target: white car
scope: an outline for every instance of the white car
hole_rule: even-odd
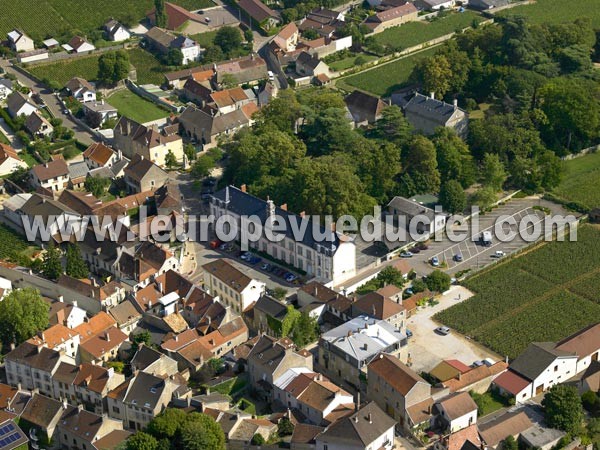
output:
[[[269,80],[273,81],[275,77],[273,72],[269,70],[267,73],[268,73],[268,76]]]
[[[504,251],[498,250],[497,250],[494,255],[495,258],[501,258],[505,256],[506,255]]]

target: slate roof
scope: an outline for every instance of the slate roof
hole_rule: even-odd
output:
[[[51,425],[53,420],[62,413],[62,404],[61,402],[39,394],[34,394],[30,401],[26,405],[21,416],[21,418],[45,430],[45,429]]]
[[[77,91],[82,88],[87,90],[93,92],[95,91],[94,87],[86,80],[80,77],[74,77],[69,80],[65,86],[69,91],[73,93]]]
[[[83,161],[78,161],[80,162],[75,162],[68,165],[69,175],[70,179],[73,180],[86,177],[89,171],[87,164]]]
[[[159,377],[143,372],[138,372],[134,379],[131,382],[129,389],[124,398],[125,402],[130,404],[134,404],[138,407],[141,407],[149,409],[154,409],[157,405],[161,395],[165,387],[165,380]]]
[[[537,343],[531,343],[510,365],[510,369],[519,374],[532,381],[534,380],[550,366],[554,362],[557,357],[575,356],[575,352],[562,350],[555,348],[555,344],[550,342]]]
[[[161,28],[157,27],[152,27],[145,35],[146,38],[158,43],[164,47],[169,48],[172,41],[176,38],[172,34]]]
[[[53,130],[53,128],[49,121],[44,117],[36,110],[31,113],[27,118],[25,122],[25,126],[28,131],[33,134],[38,133],[44,124],[49,130]]]
[[[459,108],[440,100],[419,93],[415,93],[415,95],[409,100],[404,109],[418,115],[437,122],[443,125],[449,120],[456,110],[464,111]]]
[[[60,353],[46,347],[40,347],[28,342],[24,342],[6,355],[4,358],[21,364],[25,364],[31,367],[43,371],[50,372],[60,363]]]
[[[221,205],[227,204],[227,209],[235,214],[239,216],[246,215],[247,217],[254,215],[258,216],[262,223],[266,223],[268,213],[267,208],[268,202],[241,190],[231,185],[214,193],[213,198],[219,201]],[[338,235],[331,231],[327,232],[323,227],[319,227],[321,233],[326,237],[322,240],[316,241],[312,235],[316,233],[308,232],[304,233],[302,237],[302,243],[314,249],[318,245],[326,252],[335,253],[340,242]],[[293,238],[293,229],[299,229],[303,219],[299,216],[291,212],[284,210],[279,207],[275,207],[275,214],[281,216],[286,223],[285,230],[288,237]],[[309,222],[306,230],[312,230],[313,227],[310,219],[305,219]],[[294,221],[294,228],[292,228],[291,221]]]
[[[320,442],[326,443],[330,442],[353,447],[358,446],[366,448],[374,441],[391,428],[395,426],[396,422],[377,406],[374,402],[370,402],[355,413],[331,424],[321,435],[317,436],[316,440]]]
[[[27,103],[37,108],[37,106],[25,95],[18,91],[15,91],[9,95],[6,100],[8,110],[12,113],[16,113],[20,109]]]
[[[410,217],[413,217],[418,215],[422,215],[432,220],[434,219],[435,215],[435,211],[425,206],[406,198],[400,196],[396,196],[388,203],[388,207],[391,207],[396,210],[398,215],[404,214]]]
[[[386,105],[379,97],[368,94],[361,91],[355,90],[344,99],[346,105],[356,122],[361,122],[368,119],[377,118],[381,113],[381,112]]]
[[[287,306],[277,300],[266,294],[261,296],[254,306],[254,310],[259,310],[263,312],[267,315],[279,320],[282,320],[287,314]]]

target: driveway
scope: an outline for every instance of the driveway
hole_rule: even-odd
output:
[[[35,92],[39,94],[44,103],[54,117],[62,119],[64,126],[74,131],[76,139],[87,146],[96,141],[91,134],[84,129],[78,124],[71,119],[70,115],[63,114],[63,109],[61,103],[51,90],[34,79],[13,68],[9,61],[5,59],[0,59],[0,66],[8,73],[15,75],[20,83]]]
[[[11,145],[15,150],[20,151],[22,148],[22,144],[20,140],[16,138],[12,130],[6,123],[3,118],[0,118],[0,131],[11,143]]]
[[[475,361],[490,358],[495,361],[502,360],[500,356],[470,340],[453,330],[446,337],[433,332],[440,324],[431,319],[436,313],[463,301],[470,297],[474,294],[462,286],[452,286],[447,293],[438,298],[439,304],[433,307],[427,306],[419,309],[407,322],[407,327],[413,334],[409,341],[408,349],[412,364],[411,368],[418,373],[431,370],[443,359],[457,359],[469,366]]]

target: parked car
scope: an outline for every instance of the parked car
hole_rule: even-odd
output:
[[[437,256],[433,256],[430,261],[432,266],[437,267],[440,265],[439,259]]]
[[[478,361],[474,361],[472,365],[473,368],[479,367],[484,365],[484,361],[480,360],[476,360]]]
[[[263,259],[254,255],[251,255],[247,261],[249,264],[254,265],[255,265],[261,262],[262,260]]]
[[[285,278],[288,283],[291,283],[295,281],[298,277],[296,275],[289,273]]]
[[[444,326],[441,326],[435,329],[436,334],[437,333],[446,336],[444,335],[448,335],[450,333],[450,329],[448,327]]]
[[[252,254],[251,256],[250,252],[245,251],[247,252],[243,252],[240,256],[241,259],[247,261],[251,258]]]
[[[216,249],[220,247],[223,243],[218,239],[216,239],[210,242],[210,246],[212,249]]]
[[[268,263],[264,263],[260,266],[261,270],[267,271],[270,271],[272,267],[272,265]]]
[[[421,250],[419,248],[415,247],[414,246],[411,250],[411,251],[413,254],[417,254],[420,253]]]
[[[403,292],[409,295],[413,295],[414,293],[413,289],[412,288],[408,288]]]
[[[416,247],[423,251],[428,249],[430,247],[423,242],[421,242],[417,244]]]
[[[405,251],[407,252],[403,252],[399,255],[403,258],[409,258],[413,257],[413,253],[409,251]]]
[[[406,329],[406,332],[407,338],[411,338],[413,335],[413,333],[408,329]]]
[[[505,256],[506,255],[504,251],[500,250],[497,250],[492,256],[496,258],[501,258]]]
[[[462,262],[463,261],[463,257],[461,253],[456,253],[458,254],[455,254],[453,258],[454,260],[454,261],[458,262]]]

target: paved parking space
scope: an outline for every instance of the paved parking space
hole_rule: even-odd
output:
[[[479,228],[475,231],[470,229],[472,224],[468,224],[469,229],[457,230],[465,232],[465,238],[459,242],[452,242],[446,235],[439,241],[431,240],[428,244],[428,249],[415,255],[410,259],[410,263],[418,274],[425,275],[434,268],[430,262],[433,257],[438,257],[443,270],[452,275],[462,271],[480,268],[494,261],[497,251],[501,251],[508,255],[530,244],[517,233],[515,238],[507,242],[503,242],[496,237],[493,231],[495,223],[500,216],[512,216],[518,224],[510,226],[505,222],[502,227],[505,232],[517,232],[519,223],[524,220],[531,221],[525,229],[530,232],[538,224],[543,225],[545,214],[538,209],[532,209],[541,202],[536,199],[527,198],[525,199],[514,199],[486,214],[479,216]],[[485,246],[478,241],[483,231],[492,231],[493,238],[491,245]],[[456,255],[461,255],[462,260],[456,261]],[[565,214],[563,210],[558,210],[557,213]]]
[[[418,373],[422,371],[429,371],[443,359],[457,359],[468,365],[475,361],[490,358],[495,361],[501,360],[500,356],[481,346],[475,342],[466,338],[453,330],[447,336],[439,335],[434,330],[441,325],[433,320],[432,316],[438,312],[465,300],[474,294],[462,286],[452,286],[447,294],[440,296],[438,305],[432,307],[426,306],[408,319],[407,327],[413,334],[409,342],[409,350],[411,362],[411,368]]]

